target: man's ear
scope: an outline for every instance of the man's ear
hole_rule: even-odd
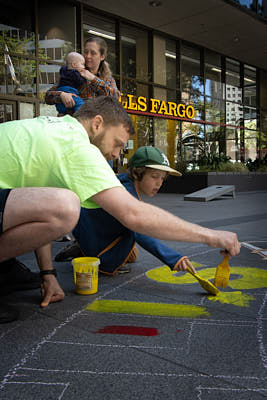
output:
[[[100,133],[98,132],[102,131],[104,123],[103,118],[101,115],[95,115],[97,116],[93,117],[92,121],[91,126],[95,134],[96,133]]]

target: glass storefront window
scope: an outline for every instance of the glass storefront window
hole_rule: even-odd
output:
[[[36,91],[34,79],[35,73],[35,36],[32,25],[32,17],[33,1],[17,2],[12,2],[5,0],[0,0],[1,11],[0,18],[0,71],[1,93],[8,94],[17,94],[19,92],[25,96],[32,96]]]
[[[245,131],[245,139],[244,156],[244,160],[247,161],[248,159],[255,160],[257,157],[257,143],[256,132],[249,132]]]
[[[21,102],[19,104],[19,113],[20,119],[23,119],[34,118],[35,115],[34,110],[34,104],[31,103]]]
[[[193,93],[194,97],[197,97],[204,94],[204,88],[203,79],[200,74],[200,50],[197,48],[191,47],[184,44],[181,47],[181,86],[182,92],[189,92]]]
[[[225,85],[221,81],[221,56],[217,54],[207,50],[205,53],[205,95],[213,98],[224,99],[225,95],[224,93]]]
[[[146,31],[125,24],[121,24],[121,41],[122,63],[122,72],[123,76],[127,77],[141,80],[146,81],[151,78],[151,71],[148,70],[149,61],[148,58],[148,35]]]
[[[240,78],[240,63],[234,60],[227,58],[226,59],[226,101],[230,101],[240,103],[242,103],[242,92]]]
[[[250,106],[255,107],[257,106],[256,87],[256,68],[246,65],[244,67],[244,104]]]
[[[204,125],[200,124],[197,124],[189,122],[182,122],[182,149],[183,159],[188,162],[194,164],[198,161],[197,160],[205,154],[205,132]]]
[[[76,9],[73,5],[64,4],[64,7],[59,3],[52,0],[48,0],[45,2],[38,2],[39,30],[39,70],[40,92],[40,97],[41,101],[44,101],[44,97],[47,90],[57,83],[59,78],[59,68],[63,65],[65,57],[68,52],[76,50]],[[49,109],[50,110],[49,115],[53,114],[51,105]],[[47,108],[43,107],[43,111]]]
[[[239,128],[235,128],[227,127],[226,130],[226,155],[230,157],[232,162],[233,161],[238,161],[240,158],[240,137],[241,133]]]
[[[220,123],[224,123],[225,119],[225,102],[222,100],[214,98],[208,97],[206,97],[205,110],[206,114],[205,116],[205,120],[208,121]]]
[[[83,17],[83,38],[84,42],[89,38],[93,36],[98,36],[105,40],[107,44],[108,48],[108,54],[106,60],[109,64],[110,67],[113,74],[116,72],[116,60],[115,41],[116,37],[115,36],[115,24],[113,20],[98,16],[92,13],[85,9],[84,8]]]
[[[226,124],[240,126],[243,120],[244,115],[243,106],[240,104],[235,103],[231,102],[226,102]]]

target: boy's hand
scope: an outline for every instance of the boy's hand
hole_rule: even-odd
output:
[[[194,267],[190,261],[188,257],[184,257],[179,260],[179,261],[173,269],[173,271],[187,271],[187,269],[188,265],[190,269],[195,273],[196,273],[196,271]]]

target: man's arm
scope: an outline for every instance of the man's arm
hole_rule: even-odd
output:
[[[232,256],[239,254],[240,250],[240,246],[236,234],[231,232],[214,230],[202,227],[202,226],[188,222],[164,210],[136,199],[127,191],[124,188],[116,187],[101,192],[92,197],[95,202],[121,222],[124,225],[133,231],[141,233],[163,240],[190,242],[203,243],[212,247],[224,249]]]
[[[53,274],[47,274],[42,277],[41,289],[43,300],[40,307],[46,307],[50,303],[59,301],[64,299],[64,293],[60,286],[59,286],[58,282],[56,278]],[[35,250],[35,254],[40,271],[45,270],[53,270],[52,255],[52,244],[50,243]]]

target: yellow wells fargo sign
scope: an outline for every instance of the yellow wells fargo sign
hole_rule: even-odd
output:
[[[181,104],[183,103],[178,104],[174,102],[166,102],[162,100],[152,98],[148,99],[142,96],[137,97],[133,95],[127,94],[128,95],[121,94],[120,101],[125,109],[129,110],[142,112],[146,113],[148,112],[152,114],[158,114],[160,115],[176,117],[192,119],[194,116],[195,112],[194,108],[190,105]]]

